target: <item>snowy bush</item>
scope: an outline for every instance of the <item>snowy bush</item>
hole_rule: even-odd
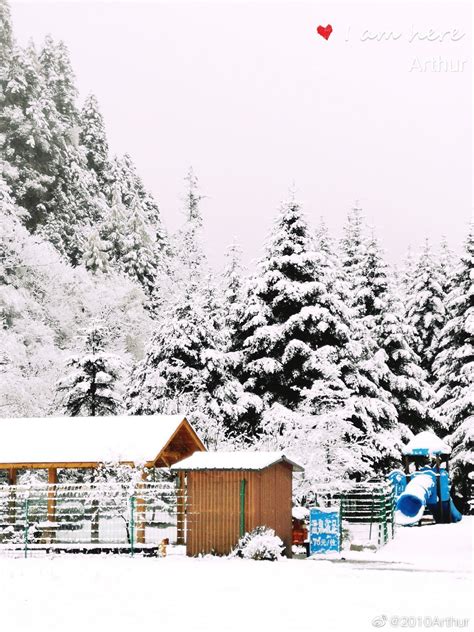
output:
[[[282,553],[284,546],[282,540],[275,534],[274,530],[264,526],[260,526],[247,533],[240,539],[235,548],[230,555],[230,557],[238,557],[246,559],[276,561],[282,557]]]

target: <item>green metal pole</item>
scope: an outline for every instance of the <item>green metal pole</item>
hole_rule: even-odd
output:
[[[369,533],[369,541],[371,540],[372,536],[373,515],[374,506],[374,503],[373,490],[371,493],[371,511]]]
[[[245,498],[246,480],[242,478],[240,486],[240,538],[245,534]]]
[[[339,541],[338,552],[341,552],[342,548],[342,518],[343,514],[342,507],[342,499],[341,499],[339,507]]]
[[[27,558],[28,550],[28,542],[29,520],[29,502],[27,497],[25,500],[25,518],[24,539],[24,557]]]
[[[130,499],[130,536],[131,556],[135,555],[134,554],[134,536],[135,536],[134,532],[135,528],[134,519],[134,503],[135,499],[133,495]]]

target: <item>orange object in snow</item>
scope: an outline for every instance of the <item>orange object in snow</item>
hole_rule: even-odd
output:
[[[307,541],[308,535],[308,530],[305,524],[305,521],[294,518],[293,517],[292,540],[293,545],[303,545]]]

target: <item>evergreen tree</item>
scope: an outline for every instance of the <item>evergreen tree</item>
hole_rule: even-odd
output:
[[[474,514],[474,417],[470,416],[459,424],[455,431],[449,438],[450,443],[452,446],[452,452],[450,462],[450,468],[456,504],[463,514]]]
[[[225,266],[222,276],[224,323],[224,325],[228,333],[229,351],[235,351],[238,347],[237,341],[239,325],[244,311],[244,290],[243,269],[241,261],[242,252],[240,246],[234,241],[228,248],[225,254]]]
[[[10,8],[8,0],[0,0],[0,83],[5,80],[7,73],[7,68],[12,50],[13,46],[13,34],[12,29]],[[1,98],[2,91],[0,91],[0,100]],[[3,83],[0,84],[3,88]]]
[[[454,276],[453,289],[447,299],[447,321],[440,334],[439,341],[438,354],[433,364],[436,378],[435,412],[440,425],[449,432],[464,422],[466,418],[474,415],[474,226],[472,223],[459,265]]]
[[[107,244],[100,239],[99,233],[95,230],[91,230],[87,238],[83,258],[83,262],[86,268],[94,274],[99,272],[106,273],[108,270],[109,264],[109,260],[107,252]]]
[[[283,206],[277,219],[266,250],[266,254],[260,265],[260,275],[253,281],[238,330],[242,341],[241,372],[246,389],[260,399],[261,404],[254,398],[254,404],[239,421],[242,430],[252,435],[267,431],[260,425],[260,409],[273,410],[277,405],[291,413],[304,408],[306,414],[316,414],[324,404],[327,411],[340,405],[338,389],[345,389],[342,373],[346,359],[346,349],[350,334],[350,314],[337,292],[336,272],[329,269],[334,262],[325,250],[316,250],[300,206],[292,199]]]
[[[179,243],[185,243],[187,250],[178,260],[179,265],[173,274],[173,284],[171,295],[156,313],[157,327],[142,362],[135,368],[129,388],[128,407],[131,412],[137,414],[151,414],[155,412],[167,412],[186,411],[209,443],[223,440],[225,431],[233,428],[239,411],[246,407],[247,399],[240,384],[232,374],[232,363],[228,353],[228,332],[224,323],[222,297],[206,264],[206,260],[200,245],[200,232],[202,221],[198,206],[197,181],[191,176],[186,200],[186,223],[178,235]]]
[[[58,391],[64,394],[64,412],[70,416],[86,416],[115,415],[120,414],[123,408],[123,401],[120,381],[123,368],[120,358],[105,351],[105,334],[104,327],[98,323],[94,323],[84,332],[83,341],[83,347],[80,352],[72,356],[67,363],[68,375],[58,383]]]
[[[41,69],[47,88],[64,123],[70,127],[77,124],[78,114],[76,106],[77,92],[74,75],[70,61],[68,49],[63,42],[55,43],[50,35],[47,35],[41,51],[39,58]]]
[[[14,193],[16,201],[29,212],[28,225],[33,230],[44,218],[45,209],[44,204],[48,197],[50,187],[54,181],[54,172],[59,160],[59,152],[58,145],[61,141],[63,134],[56,110],[42,78],[38,60],[33,46],[29,46],[25,51],[14,45],[6,72],[6,78],[3,82],[2,99],[2,107],[0,113],[0,128],[1,156],[11,167],[4,172]]]
[[[446,296],[445,292],[446,282],[439,264],[427,240],[419,257],[414,270],[407,307],[407,318],[409,325],[416,331],[415,344],[415,351],[421,360],[421,366],[425,370],[428,380],[431,384],[435,381],[433,362],[438,352],[439,335],[446,321]]]
[[[101,228],[101,235],[104,241],[110,246],[109,251],[109,256],[115,261],[120,262],[126,250],[126,238],[125,229],[127,222],[127,210],[122,201],[120,189],[117,185],[112,189],[111,198],[111,204],[106,210]]]
[[[361,209],[357,204],[349,212],[347,216],[347,220],[344,226],[344,234],[341,243],[341,258],[345,282],[347,283],[348,289],[348,296],[351,306],[357,309],[361,308],[361,303],[364,299],[360,296],[360,292],[363,287],[365,282],[363,268],[366,256],[367,242],[364,232],[364,217]]]
[[[131,211],[138,200],[147,223],[151,226],[154,233],[154,237],[158,246],[164,247],[166,240],[166,234],[161,222],[160,212],[156,203],[151,195],[146,189],[130,156],[126,153],[121,159],[115,158],[111,161],[110,169],[109,184],[105,186],[109,193],[109,200],[115,187],[120,189],[122,201],[126,208]]]
[[[266,254],[260,264],[260,273],[255,287],[257,300],[253,305],[263,305],[261,322],[244,342],[244,364],[246,368],[248,385],[251,391],[260,396],[268,406],[277,403],[294,410],[302,399],[301,390],[309,387],[319,373],[314,351],[319,346],[331,343],[335,328],[335,319],[326,307],[318,305],[323,288],[315,279],[316,258],[306,222],[299,205],[291,199],[282,209],[278,217],[266,248]]]
[[[447,241],[443,236],[439,250],[439,262],[442,286],[444,294],[446,298],[453,288],[453,279],[455,271],[455,261],[453,253]]]
[[[110,171],[109,156],[108,158],[109,151],[104,122],[96,97],[93,95],[89,95],[83,106],[80,117],[80,142],[86,151],[87,163],[90,169],[94,171],[101,186],[101,191],[106,192],[106,185],[110,180],[111,176]],[[116,195],[117,183],[112,191],[111,201],[113,202]]]
[[[398,421],[414,432],[419,432],[427,426],[427,406],[430,390],[426,382],[424,372],[419,365],[421,361],[411,347],[414,333],[404,321],[401,302],[396,298],[390,271],[384,260],[376,238],[372,237],[367,243],[367,248],[362,267],[362,277],[365,281],[359,292],[359,312],[371,338],[377,347],[384,351],[387,370],[382,373],[381,384],[390,394],[398,414]]]
[[[178,233],[176,237],[175,249],[174,255],[180,259],[180,267],[177,269],[178,275],[177,281],[185,285],[195,285],[200,282],[202,283],[203,276],[207,270],[207,263],[202,243],[202,234],[203,220],[200,206],[200,202],[203,198],[198,189],[198,180],[191,168],[185,177],[186,187],[186,191],[184,199],[184,225]]]
[[[54,185],[51,189],[51,197],[45,204],[46,218],[40,230],[41,234],[54,244],[58,250],[66,255],[74,266],[82,259],[86,240],[85,235],[91,225],[98,223],[106,208],[105,199],[101,197],[95,176],[87,167],[84,153],[81,148],[76,148],[72,145],[66,145],[62,153],[61,163],[57,168]]]
[[[137,280],[144,288],[147,292],[151,292],[154,288],[156,272],[156,263],[154,245],[144,218],[138,199],[137,199],[128,218],[125,229],[124,252],[121,260],[121,264],[126,273],[132,278]]]
[[[397,414],[389,388],[391,377],[386,352],[381,348],[375,330],[375,309],[380,310],[380,296],[385,284],[383,271],[377,266],[369,269],[374,262],[375,251],[370,252],[369,243],[364,233],[362,212],[358,207],[349,212],[341,247],[341,254],[343,281],[340,285],[340,293],[345,303],[351,307],[349,342],[346,347],[346,376],[343,381],[352,393],[351,399],[354,412],[352,419],[354,425],[364,436],[364,456],[376,470],[388,468],[399,457],[400,437],[400,430],[397,425]]]
[[[134,370],[128,392],[128,409],[130,414],[176,413],[185,411],[209,439],[219,423],[214,395],[219,384],[214,378],[214,369],[221,359],[221,355],[216,347],[216,334],[202,306],[193,292],[186,292],[181,297],[177,296],[174,303],[163,316],[156,329],[143,360]]]

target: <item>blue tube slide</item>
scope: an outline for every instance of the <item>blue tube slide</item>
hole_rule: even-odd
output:
[[[449,477],[447,470],[442,470],[438,473],[431,468],[424,468],[414,474],[412,479],[397,499],[396,504],[395,521],[402,525],[409,525],[417,523],[423,515],[426,506],[430,511],[436,522],[447,522],[448,515],[450,522],[457,522],[461,520],[462,516],[455,506],[450,496]],[[437,476],[440,476],[440,488],[442,508],[441,513],[438,501],[437,486]]]

